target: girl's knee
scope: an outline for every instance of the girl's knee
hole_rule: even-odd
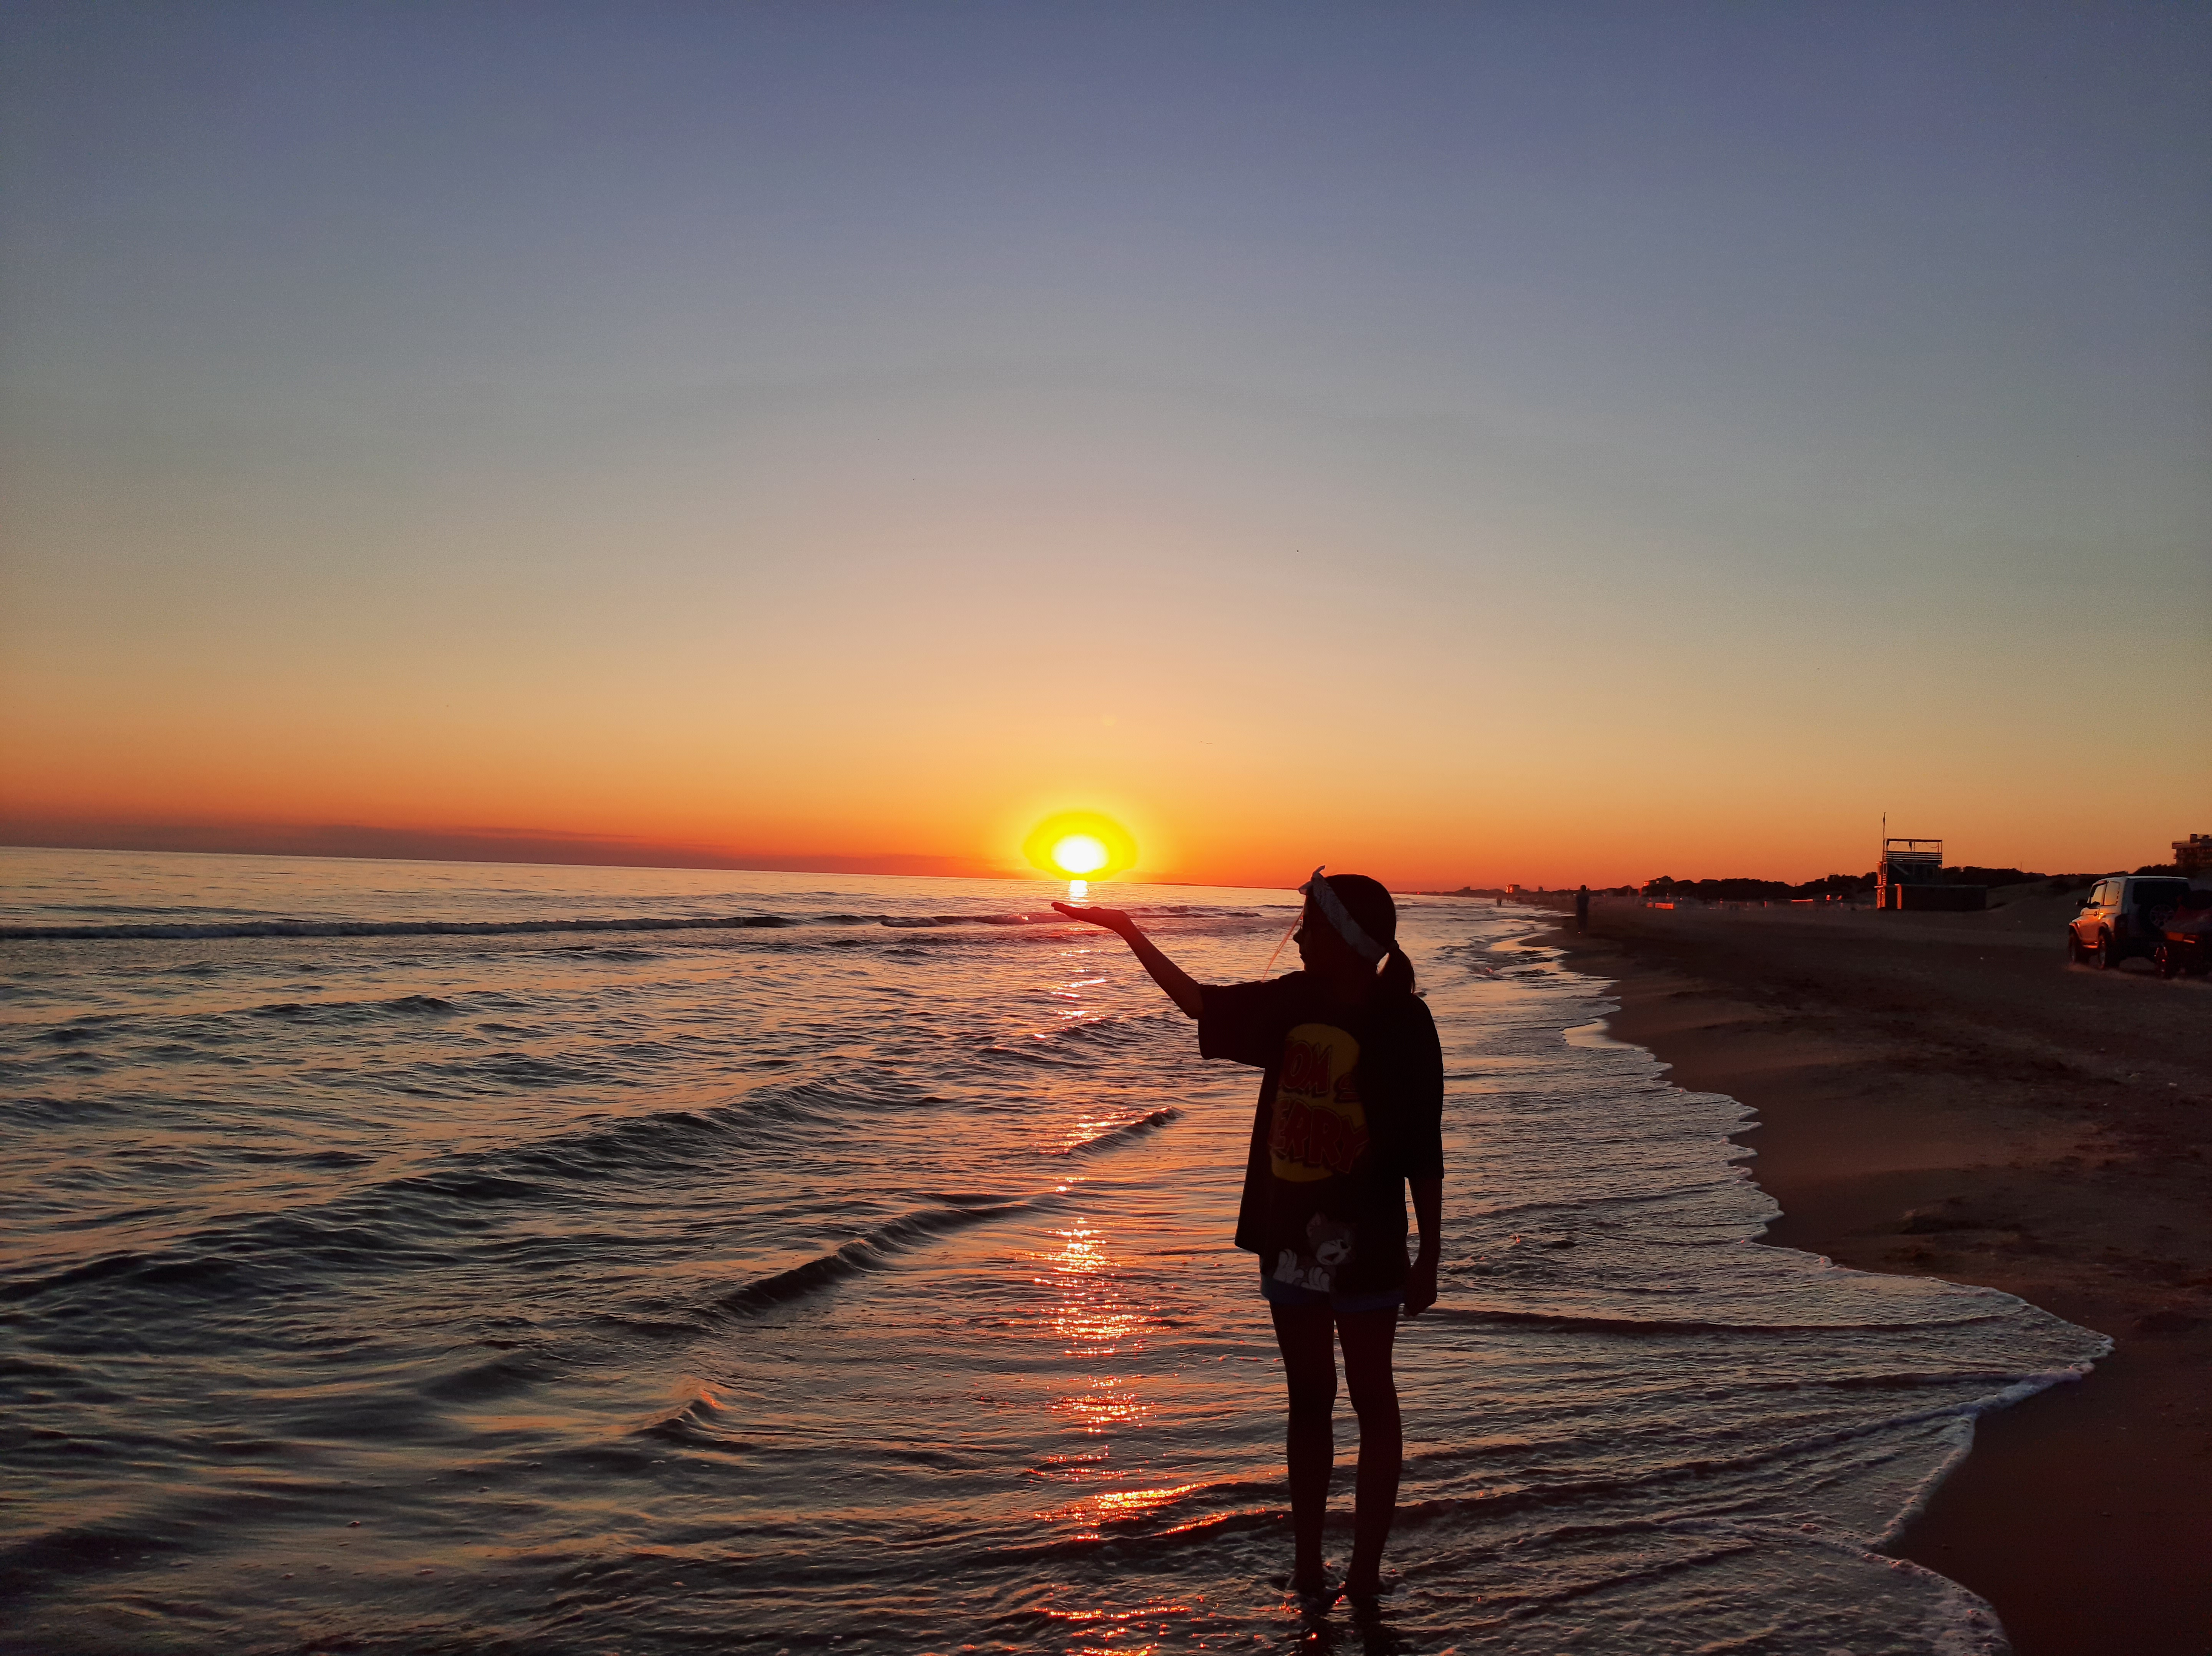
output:
[[[1291,1383],[1288,1388],[1289,1411],[1293,1423],[1302,1423],[1316,1419],[1325,1421],[1332,1416],[1336,1394],[1335,1377],[1332,1374],[1325,1380],[1316,1378]]]
[[[1394,1402],[1386,1407],[1374,1404],[1366,1409],[1354,1409],[1362,1442],[1395,1441],[1403,1434],[1401,1411]]]
[[[1355,1384],[1350,1387],[1351,1403],[1363,1428],[1396,1427],[1400,1418],[1400,1404],[1394,1382],[1386,1377],[1380,1381],[1364,1385]]]

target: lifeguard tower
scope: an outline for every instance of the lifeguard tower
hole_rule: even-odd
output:
[[[1885,836],[1877,874],[1877,906],[1878,910],[1974,911],[1986,908],[1986,887],[1942,883],[1943,840]]]

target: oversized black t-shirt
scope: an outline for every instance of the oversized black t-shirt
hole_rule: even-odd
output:
[[[1419,997],[1378,991],[1364,1008],[1336,1007],[1304,971],[1275,980],[1204,989],[1200,1028],[1200,1054],[1265,1069],[1251,1139],[1235,1245],[1259,1255],[1268,1276],[1297,1286],[1341,1294],[1381,1293],[1401,1285],[1408,1274],[1405,1181],[1442,1177],[1442,1059],[1433,1020]]]

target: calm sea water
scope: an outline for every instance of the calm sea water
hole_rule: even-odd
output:
[[[1228,1245],[1257,1074],[1199,1062],[1193,1032],[1113,938],[1060,922],[1043,884],[0,851],[0,1195],[9,1216],[0,1278],[0,1637],[10,1651],[1152,1651],[1925,1653],[2002,1651],[2002,1634],[1979,1600],[1877,1548],[1968,1440],[1975,1415],[2080,1371],[2100,1339],[1996,1292],[1856,1273],[1756,1241],[1772,1207],[1745,1175],[1735,1101],[1672,1089],[1649,1054],[1605,1038],[1600,989],[1528,943],[1531,916],[1450,899],[1406,899],[1403,928],[1445,1041],[1448,1243],[1442,1303],[1400,1339],[1409,1454],[1390,1595],[1379,1617],[1303,1619],[1278,1586],[1290,1551],[1278,1372],[1253,1262]],[[1289,892],[1115,887],[1201,979],[1260,976],[1295,912]],[[1345,1409],[1334,1560],[1347,1553],[1352,1418]]]

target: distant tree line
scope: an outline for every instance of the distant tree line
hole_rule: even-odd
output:
[[[1873,892],[1879,885],[1875,871],[1861,874],[1832,874],[1802,883],[1739,877],[1680,880],[1667,874],[1659,876],[1640,887],[1632,884],[1592,888],[1594,895],[1635,897],[1646,892],[1655,896],[1708,902],[1844,898]],[[2067,873],[2053,875],[2016,868],[1961,865],[1941,868],[1936,883],[1999,887],[2041,883],[2053,894],[2084,888],[2105,876],[2104,873]],[[2182,872],[2176,864],[2153,864],[2132,871],[2137,874],[2170,874]],[[1464,886],[1449,895],[1501,896],[1503,888]],[[1533,894],[1555,896],[1571,892],[1572,887],[1535,887]]]
[[[1656,895],[1674,896],[1707,902],[1844,898],[1875,891],[1879,882],[1875,871],[1856,875],[1836,873],[1802,883],[1743,878],[1679,880],[1663,874],[1649,882],[1645,889]],[[2055,893],[2086,886],[2102,876],[2093,874],[2065,874],[2052,875],[2015,868],[1961,865],[1943,868],[1936,877],[1938,883],[1994,887],[2042,883]],[[1636,895],[1634,887],[1614,887],[1615,894]],[[2137,872],[2165,872],[2160,868]]]
[[[1665,874],[1649,881],[1645,889],[1653,895],[1706,901],[1785,901],[1798,898],[1820,898],[1846,896],[1874,889],[1876,882],[1872,873],[1863,876],[1833,874],[1802,884],[1743,877],[1681,880]]]

